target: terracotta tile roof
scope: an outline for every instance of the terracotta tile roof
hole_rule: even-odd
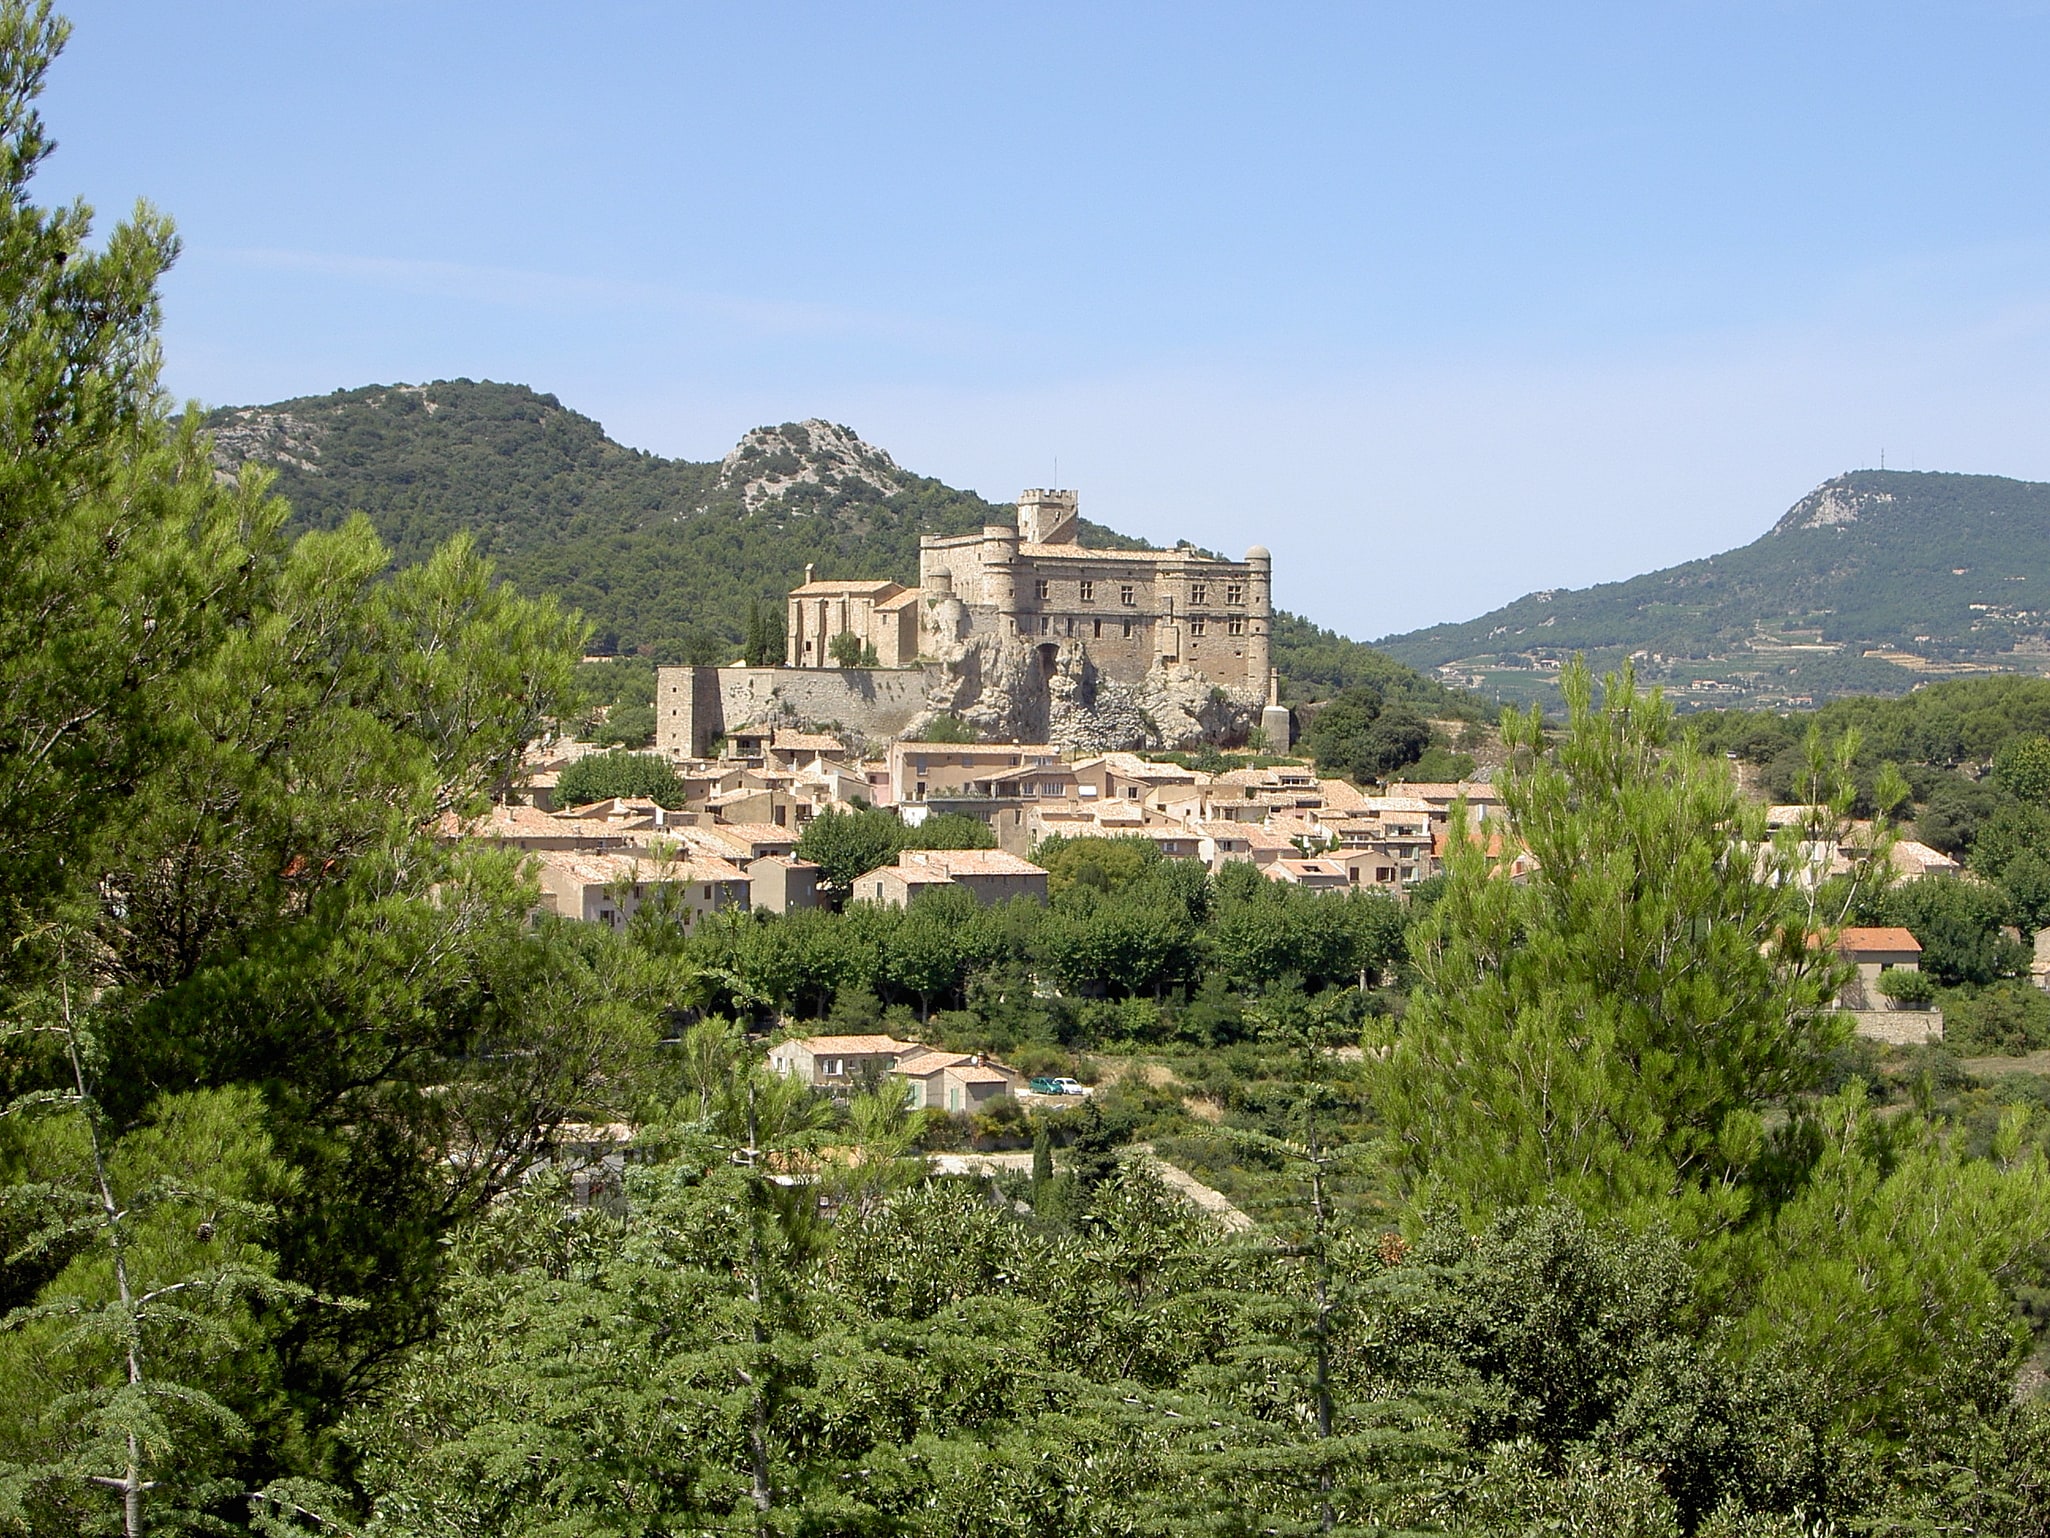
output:
[[[878,598],[892,596],[903,590],[900,584],[889,580],[860,579],[848,581],[818,580],[802,584],[790,590],[790,597],[837,597],[841,596]]]
[[[582,883],[600,885],[634,882],[652,885],[670,885],[697,882],[745,882],[746,876],[737,866],[722,858],[699,855],[680,860],[659,860],[622,853],[550,850],[537,852],[534,858]]]
[[[1891,847],[1890,860],[1895,869],[1905,873],[1935,871],[1955,871],[1960,868],[1957,861],[1928,845],[1915,840],[1900,839]]]
[[[1295,846],[1292,840],[1283,835],[1256,824],[1235,824],[1231,826],[1245,829],[1245,838],[1253,849],[1284,849],[1293,850]]]
[[[1010,1076],[995,1067],[969,1064],[965,1066],[955,1067],[948,1070],[961,1080],[970,1083],[1008,1083]]]
[[[722,825],[700,825],[677,826],[673,831],[679,843],[694,852],[720,858],[737,857],[747,852],[748,844],[744,838],[729,834]]]
[[[795,843],[799,835],[791,829],[772,823],[746,822],[721,822],[707,825],[708,829],[728,839],[760,843]]]
[[[1923,948],[1910,931],[1904,927],[1884,926],[1880,927],[1848,927],[1839,932],[1837,948],[1843,952],[1874,951],[1920,952]]]
[[[908,870],[920,867],[942,870],[954,876],[975,876],[1046,875],[1045,870],[1029,861],[1003,850],[932,850],[906,849],[899,856],[899,868]]]
[[[783,1044],[802,1047],[816,1055],[858,1055],[888,1053],[895,1054],[926,1051],[922,1044],[898,1040],[885,1034],[852,1034],[848,1035],[824,1035],[807,1038],[794,1038]]]
[[[1269,830],[1291,839],[1302,838],[1321,841],[1325,830],[1319,825],[1299,816],[1277,814],[1269,817],[1267,824]]]
[[[1317,780],[1318,788],[1324,797],[1326,806],[1335,811],[1350,812],[1365,810],[1371,803],[1371,799],[1349,782],[1342,779],[1326,778]]]
[[[1441,801],[1448,801],[1464,797],[1470,802],[1498,802],[1502,799],[1499,791],[1490,784],[1482,782],[1415,782],[1395,781],[1391,787],[1392,793],[1407,797]]]
[[[471,819],[461,819],[453,811],[443,813],[435,824],[435,834],[446,839],[454,837],[500,839],[528,837],[597,837],[593,830],[527,805],[493,805],[486,813]]]
[[[782,752],[813,752],[837,754],[845,753],[845,747],[839,738],[829,734],[806,733],[785,729],[774,731],[770,744],[771,750]]]

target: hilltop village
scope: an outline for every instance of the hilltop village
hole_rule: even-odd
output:
[[[1317,890],[1375,889],[1397,894],[1441,869],[1450,806],[1460,798],[1482,820],[1500,805],[1493,788],[1483,783],[1400,784],[1379,796],[1295,764],[1204,772],[1123,752],[1074,757],[1049,744],[893,743],[879,759],[854,760],[829,736],[784,731],[735,739],[729,757],[676,764],[689,799],[674,810],[644,799],[615,798],[580,807],[554,807],[551,787],[561,768],[535,769],[526,802],[496,805],[481,819],[445,819],[447,835],[484,839],[537,855],[546,905],[562,915],[624,925],[646,892],[673,887],[692,913],[816,906],[816,869],[793,856],[806,828],[822,815],[885,807],[914,829],[936,814],[970,817],[994,834],[994,848],[968,851],[905,850],[902,867],[872,872],[855,890],[860,899],[900,905],[926,883],[952,879],[983,896],[1045,895],[1045,873],[1025,857],[1047,837],[1135,838],[1153,843],[1163,857],[1198,861],[1214,873],[1233,861],[1246,862],[1269,879]],[[1024,879],[1025,887],[984,885],[996,875]],[[623,884],[632,890],[623,901],[608,895]]]

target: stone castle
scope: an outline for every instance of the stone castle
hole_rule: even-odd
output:
[[[783,725],[832,728],[869,741],[917,734],[939,715],[956,715],[987,737],[1056,742],[1078,748],[1173,747],[1244,739],[1273,697],[1271,555],[1257,545],[1236,563],[1190,549],[1130,551],[1087,548],[1077,543],[1078,501],[1074,491],[1033,489],[1020,494],[1016,528],[992,525],[973,535],[921,538],[919,585],[817,579],[811,569],[787,600],[785,665],[781,668],[666,668],[659,670],[657,747],[676,756],[703,757],[722,736]]]

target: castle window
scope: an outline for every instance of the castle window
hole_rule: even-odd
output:
[[[1040,617],[1040,632],[1043,636],[1051,633],[1051,618],[1047,616]]]
[[[1235,636],[1242,635],[1244,631],[1244,621],[1241,617],[1233,616],[1228,621],[1228,634]]]
[[[1132,638],[1134,629],[1132,620],[1127,620],[1123,622],[1123,634],[1124,638],[1128,639]]]
[[[1202,637],[1205,633],[1205,621],[1201,619],[1191,619],[1190,624],[1190,633],[1192,637]]]
[[[1041,601],[1047,600],[1050,595],[1050,581],[1046,579],[1038,579],[1035,584],[1036,598]]]
[[[1093,622],[1093,630],[1094,638],[1101,639],[1103,632],[1103,622],[1099,619]]]
[[[1190,594],[1190,602],[1192,606],[1201,606],[1207,602],[1207,586],[1202,583],[1196,583],[1191,585]]]
[[[1231,583],[1226,585],[1226,604],[1231,605],[1238,605],[1244,601],[1244,589],[1242,584]]]
[[[1129,583],[1120,585],[1120,603],[1125,606],[1134,606],[1136,602],[1136,591],[1134,585]]]
[[[1079,584],[1079,600],[1084,603],[1092,603],[1094,599],[1094,582],[1090,580],[1082,580]]]

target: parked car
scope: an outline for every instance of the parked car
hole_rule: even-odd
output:
[[[1040,1076],[1030,1080],[1029,1088],[1034,1094],[1069,1096],[1087,1096],[1090,1092],[1089,1088],[1073,1078],[1068,1077]]]

